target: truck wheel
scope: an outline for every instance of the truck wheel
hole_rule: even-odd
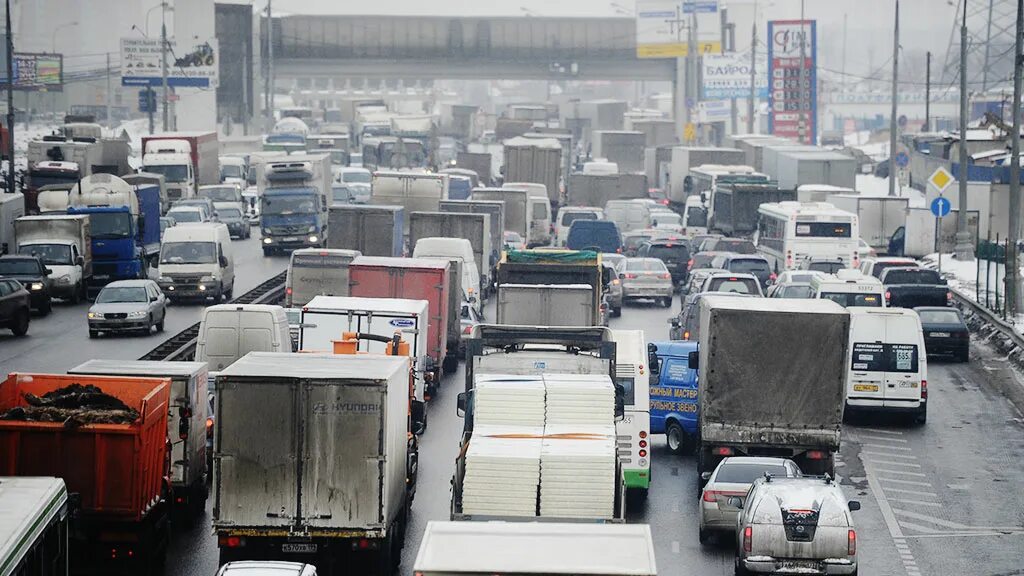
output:
[[[612,310],[612,317],[621,317],[621,307],[613,307]]]
[[[958,353],[956,359],[958,362],[965,363],[969,362],[969,348],[965,348],[965,349]]]
[[[666,308],[671,308],[672,306],[672,298],[670,297],[665,297],[667,298],[662,298],[662,306]]]
[[[735,576],[748,576],[749,573],[742,564],[742,563],[739,557],[736,557],[734,563],[734,572]]]
[[[231,301],[233,298],[233,285],[227,289],[224,293],[224,297],[226,301]]]
[[[377,572],[380,576],[390,576],[395,573],[395,564],[393,559],[394,555],[394,542],[396,539],[393,532],[389,534],[380,548],[377,560],[378,569]]]
[[[698,537],[700,545],[706,545],[710,542],[711,536],[710,532],[707,530],[699,527]]]
[[[927,411],[928,410],[924,409],[914,415],[913,422],[916,425],[922,425],[926,424],[927,420]]]
[[[80,284],[76,284],[73,288],[69,300],[72,305],[76,305],[80,302],[81,298],[81,294],[82,292]]]
[[[15,319],[11,326],[12,333],[16,336],[19,337],[23,336],[27,334],[30,321],[30,314],[28,310],[24,310],[17,314]]]
[[[52,310],[52,300],[48,297],[41,305],[39,308],[41,315],[45,316],[49,314]]]
[[[266,247],[263,247],[263,253],[264,257],[269,257],[271,254],[271,249]]]
[[[442,367],[444,373],[449,374],[453,373],[457,370],[458,366],[458,356],[454,355],[450,355],[445,357],[443,361]]]
[[[679,423],[673,420],[666,426],[666,441],[671,452],[675,454],[680,454],[684,453],[687,439],[684,431]]]

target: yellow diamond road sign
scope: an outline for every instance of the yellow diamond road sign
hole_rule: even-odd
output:
[[[929,183],[937,189],[941,195],[950,185],[954,179],[946,168],[939,166],[928,179]]]

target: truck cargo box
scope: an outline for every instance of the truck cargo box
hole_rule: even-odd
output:
[[[171,383],[170,379],[11,373],[0,386],[0,414],[13,408],[29,406],[23,395],[30,394],[41,397],[46,393],[75,384],[93,385],[139,412],[138,420],[129,424],[84,424],[72,428],[61,422],[0,420],[0,476],[56,476],[66,480],[69,492],[79,494],[80,513],[85,516],[118,517],[139,522],[161,498],[166,470],[167,420]]]
[[[489,200],[442,200],[439,206],[440,211],[445,212],[483,214],[487,214],[489,218],[489,229],[491,237],[490,246],[491,252],[488,264],[488,269],[493,269],[496,265],[503,247],[504,241],[505,219],[505,205],[503,201]]]
[[[329,218],[329,228],[333,231],[327,241],[327,248],[354,250],[366,256],[377,256],[400,257],[404,251],[404,230],[406,213],[404,208],[399,206],[359,205],[336,205],[330,207]]]
[[[749,185],[728,184],[719,186],[714,195],[714,208],[710,228],[730,236],[748,236],[757,229],[759,218],[759,210],[760,204],[795,200],[796,193],[792,190],[781,190],[775,185]]]
[[[529,284],[503,284],[499,292],[496,320],[498,324],[530,326],[591,326],[595,315],[593,308],[593,287],[586,284],[552,285],[546,284],[533,285]]]

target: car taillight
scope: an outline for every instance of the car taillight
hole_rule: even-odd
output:
[[[671,279],[671,274],[669,273],[663,273],[658,276],[661,279]]]
[[[689,271],[692,267],[694,263],[694,261],[692,258],[688,260],[687,265],[687,270]]]
[[[463,329],[462,334],[470,334],[472,331],[473,326],[472,325],[468,325]]]
[[[622,252],[622,248],[620,247],[616,249],[616,253],[617,253],[621,254]]]
[[[717,496],[719,493],[718,491],[710,490],[704,490],[702,494],[702,500],[705,502],[713,503],[717,502]]]
[[[743,533],[743,550],[747,553],[751,552],[752,548],[752,526],[745,526]]]
[[[947,304],[952,304],[953,298],[952,292],[947,290],[946,297]]]
[[[769,275],[769,281],[771,282],[775,282],[777,279],[777,274],[773,272]]]
[[[293,291],[291,287],[287,287],[286,290],[286,294],[290,296],[291,295],[293,294]]]
[[[635,279],[637,278],[637,274],[627,273],[623,275],[625,279]]]
[[[686,330],[688,331],[684,331],[683,336],[683,340],[687,340],[687,342],[690,338],[690,331]]]
[[[928,396],[928,392],[927,381],[922,379],[921,384],[921,399],[923,400],[927,400]]]
[[[885,293],[885,299],[888,304],[891,300],[891,291],[888,291],[888,289]]]
[[[811,450],[806,453],[806,455],[809,460],[823,460],[825,457],[825,452],[817,450]]]
[[[720,456],[732,456],[734,452],[731,447],[716,447],[714,450],[714,454]]]
[[[853,557],[856,553],[857,547],[857,540],[856,533],[854,529],[848,529],[848,555]]]

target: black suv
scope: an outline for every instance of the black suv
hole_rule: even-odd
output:
[[[38,257],[23,255],[5,255],[0,258],[0,276],[19,281],[30,294],[31,307],[45,315],[51,311],[51,303],[50,282],[48,276],[53,272],[44,265]]]
[[[658,239],[648,241],[641,245],[637,253],[637,257],[660,259],[668,269],[672,277],[672,282],[678,286],[687,281],[690,256],[689,243],[684,239]]]
[[[30,320],[30,297],[28,292],[17,280],[4,278],[0,278],[0,326],[11,330],[15,336],[23,336],[27,333]]]

